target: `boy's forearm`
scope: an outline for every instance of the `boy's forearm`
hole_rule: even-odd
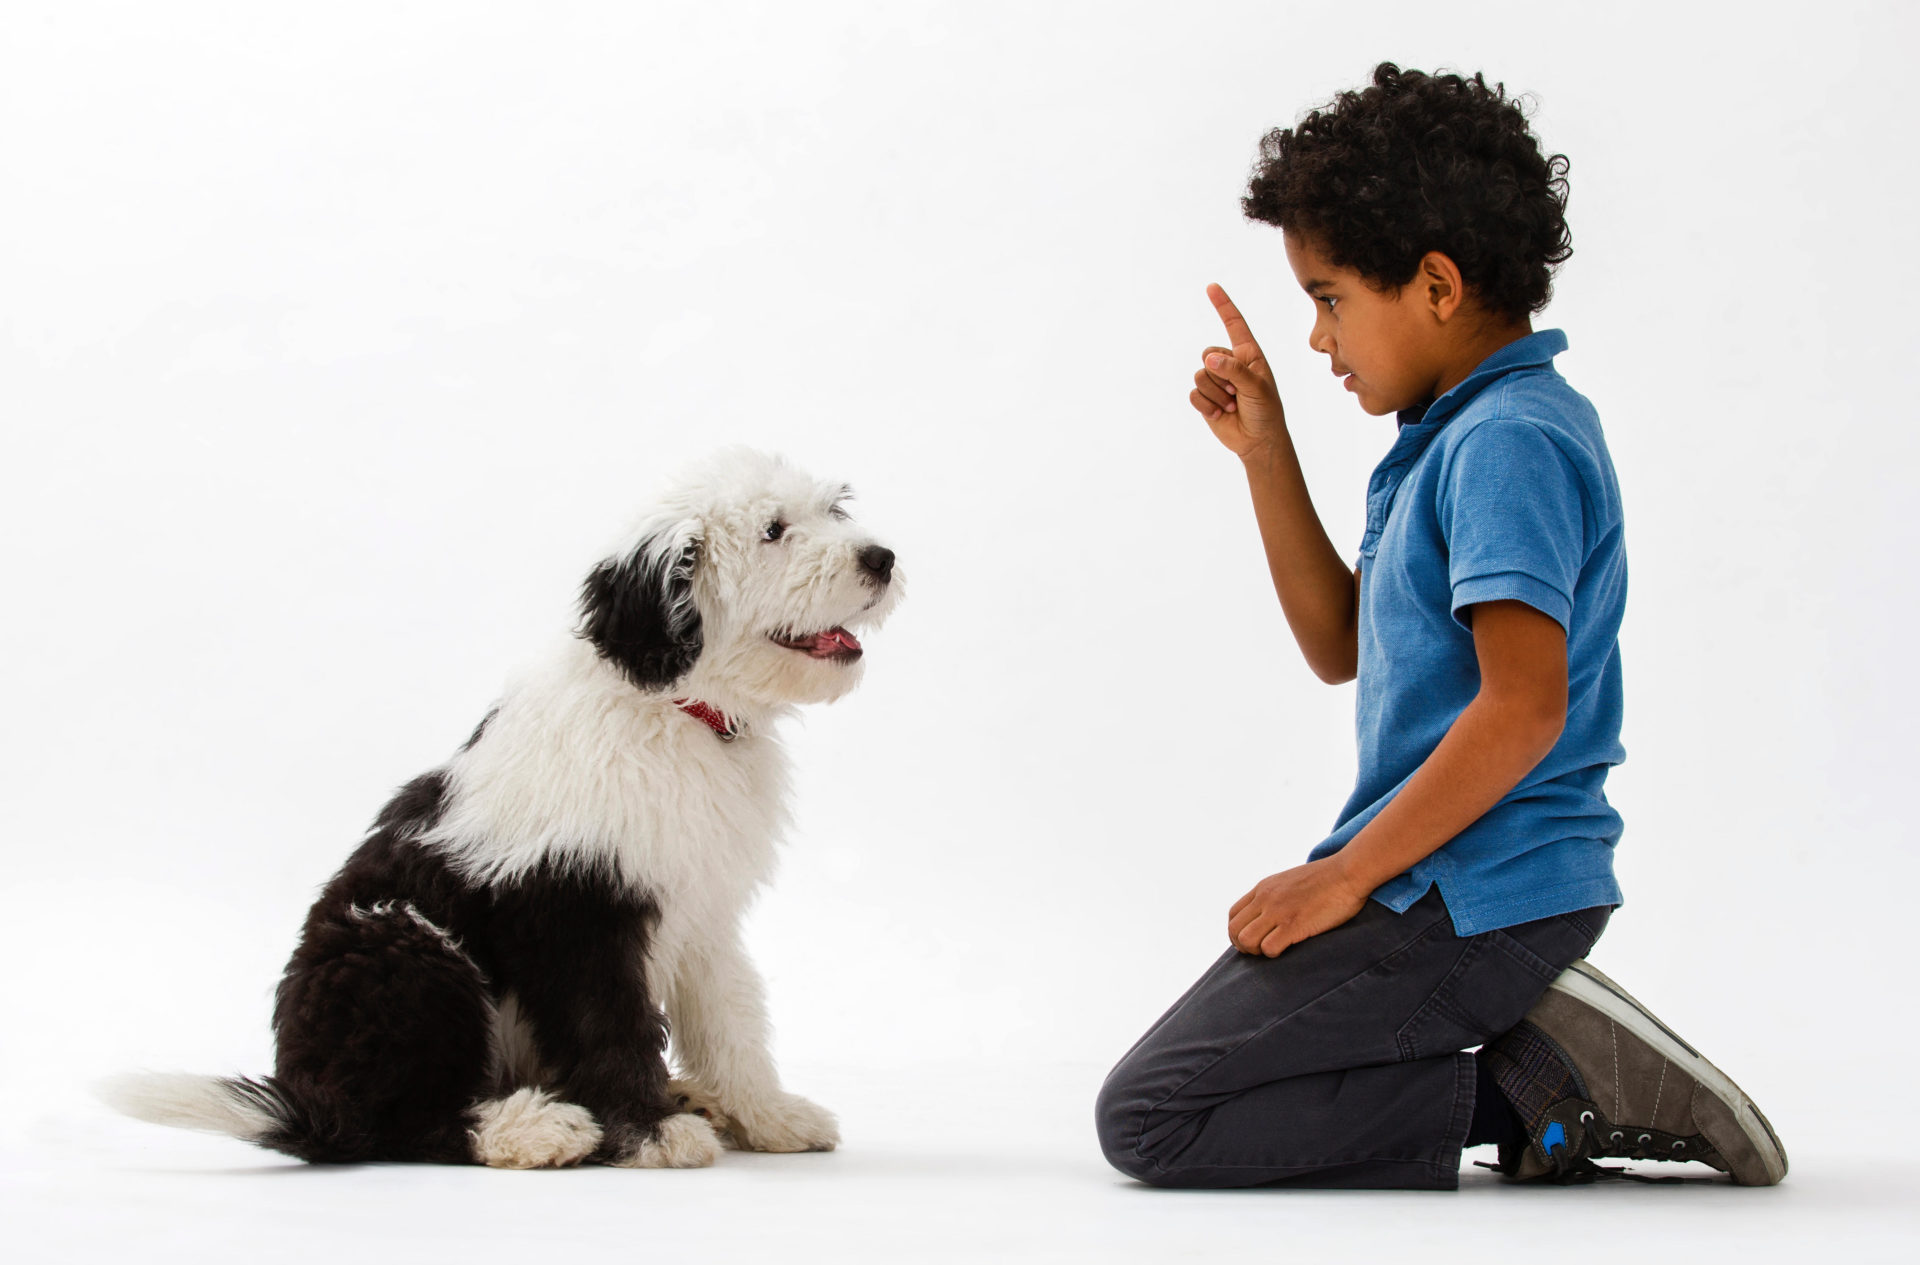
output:
[[[1263,447],[1243,459],[1270,573],[1287,622],[1310,668],[1323,680],[1336,684],[1353,679],[1357,662],[1357,598],[1353,573],[1333,546],[1313,506],[1291,441],[1283,425]]]
[[[1564,721],[1525,702],[1491,697],[1483,693],[1464,709],[1440,743],[1393,800],[1330,861],[1346,872],[1354,889],[1369,892],[1426,858],[1490,810],[1541,761],[1558,740]]]

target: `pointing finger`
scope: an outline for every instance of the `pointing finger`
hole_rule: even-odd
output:
[[[1222,287],[1217,284],[1210,284],[1207,288],[1207,293],[1222,321],[1234,351],[1241,359],[1250,361],[1259,358],[1258,344],[1242,314]]]

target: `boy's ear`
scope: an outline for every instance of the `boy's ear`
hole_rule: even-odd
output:
[[[1440,323],[1449,322],[1460,308],[1465,298],[1464,285],[1459,268],[1449,256],[1440,251],[1429,251],[1422,258],[1414,281],[1425,304]]]

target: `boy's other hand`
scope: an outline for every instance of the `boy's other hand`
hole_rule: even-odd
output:
[[[1221,442],[1243,460],[1261,451],[1284,424],[1284,413],[1270,366],[1240,312],[1220,285],[1208,285],[1208,294],[1222,320],[1231,346],[1205,348],[1190,400]]]
[[[1292,945],[1344,924],[1361,911],[1371,892],[1357,890],[1335,855],[1268,876],[1235,903],[1230,911],[1228,929],[1231,943],[1244,953],[1275,957]]]

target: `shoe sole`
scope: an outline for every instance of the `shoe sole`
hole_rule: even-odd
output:
[[[1743,1185],[1774,1185],[1783,1179],[1788,1169],[1787,1156],[1767,1120],[1743,1090],[1616,983],[1584,959],[1575,962],[1550,985],[1620,1024],[1687,1074],[1722,1103],[1764,1166],[1764,1174],[1730,1174]],[[1734,1139],[1715,1136],[1716,1130],[1703,1125],[1703,1134],[1721,1156],[1729,1154]]]

